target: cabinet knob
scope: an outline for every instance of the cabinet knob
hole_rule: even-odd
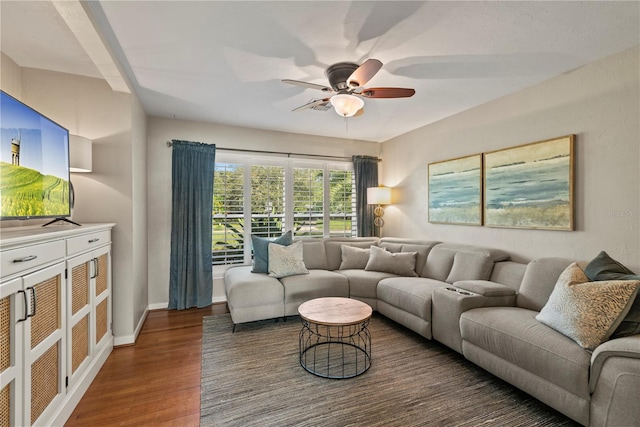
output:
[[[93,238],[95,239],[91,239],[87,242],[90,243],[94,243],[99,241],[101,239],[97,238]]]

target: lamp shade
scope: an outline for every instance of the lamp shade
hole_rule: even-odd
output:
[[[330,101],[334,108],[337,114],[346,117],[350,117],[356,114],[364,105],[364,101],[360,98],[353,95],[345,94],[337,94],[330,98]]]
[[[391,204],[391,187],[371,187],[367,189],[367,204],[386,205]]]
[[[87,138],[75,135],[69,135],[70,172],[91,172],[92,168],[92,141]]]

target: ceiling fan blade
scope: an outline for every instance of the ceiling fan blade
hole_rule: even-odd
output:
[[[364,97],[371,98],[399,98],[410,97],[415,94],[415,90],[410,88],[400,88],[383,87],[379,88],[367,88],[356,94]]]
[[[294,85],[306,88],[308,88],[320,90],[326,92],[333,92],[333,89],[329,87],[311,83],[307,82],[300,81],[287,79],[283,79],[282,82],[285,83]]]
[[[312,108],[319,105],[329,102],[329,98],[325,98],[323,99],[315,100],[303,105],[296,108],[292,110],[292,112],[301,111]]]
[[[351,74],[347,80],[347,87],[353,88],[361,86],[365,84],[379,71],[382,66],[382,62],[376,59],[368,59],[362,64]]]

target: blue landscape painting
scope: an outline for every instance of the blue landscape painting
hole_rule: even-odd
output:
[[[572,170],[573,136],[567,136],[559,139],[517,147],[485,154],[485,225],[500,227],[515,227],[569,230],[573,230],[573,175]]]
[[[428,171],[429,199],[429,222],[442,223],[482,225],[481,187],[482,156],[478,155],[429,164]]]

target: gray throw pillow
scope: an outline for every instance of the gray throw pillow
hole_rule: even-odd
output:
[[[356,269],[364,269],[369,261],[371,249],[366,249],[345,245],[341,246],[342,261],[339,270]]]
[[[288,246],[280,245],[272,242],[268,244],[269,260],[269,276],[279,278],[295,275],[308,274],[309,272],[306,268],[303,259],[303,244],[300,240]]]
[[[446,282],[453,284],[455,282],[465,280],[489,280],[494,263],[492,258],[487,254],[467,252],[455,252],[453,265],[446,280]]]
[[[576,263],[572,263],[561,274],[546,304],[535,318],[540,322],[554,329],[575,341],[584,348],[591,351],[609,338],[627,313],[638,291],[639,281],[610,281],[590,282],[584,272]]]
[[[614,280],[640,280],[640,276],[635,274],[629,269],[619,262],[610,257],[605,251],[601,251],[585,268],[585,273],[591,281]],[[617,338],[640,334],[640,291],[635,299],[633,304],[628,313],[610,338]]]
[[[269,261],[268,246],[271,242],[286,246],[290,245],[292,242],[292,231],[290,230],[276,239],[270,239],[254,235],[251,234],[253,254],[253,265],[252,272],[257,273],[268,273]]]
[[[417,277],[415,270],[415,264],[417,252],[408,252],[392,253],[388,252],[383,249],[376,246],[371,246],[371,251],[369,259],[365,267],[365,271],[374,271],[385,272],[408,277]]]

